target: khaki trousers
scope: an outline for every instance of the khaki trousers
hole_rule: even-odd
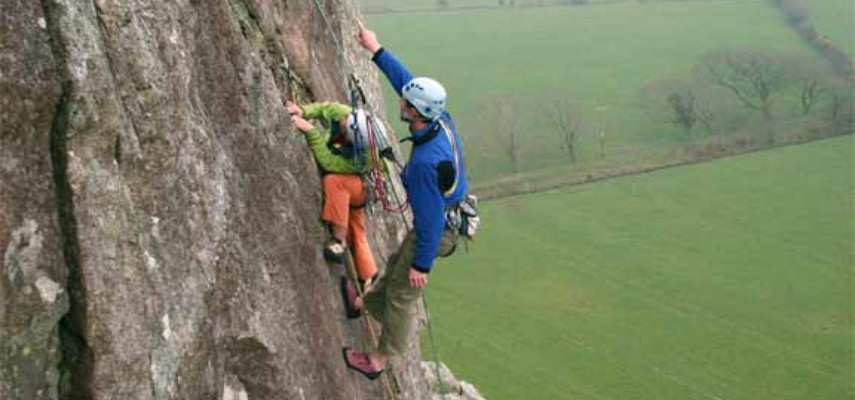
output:
[[[415,288],[410,285],[409,278],[409,273],[415,253],[415,233],[411,230],[406,236],[397,253],[392,259],[385,272],[370,291],[365,295],[364,302],[365,307],[373,317],[381,323],[382,331],[378,346],[378,351],[385,356],[400,356],[406,351],[409,341],[412,318],[415,311],[415,304],[421,294],[421,288]],[[446,230],[443,235],[438,255],[446,255],[451,252],[455,243],[455,238],[452,230]]]

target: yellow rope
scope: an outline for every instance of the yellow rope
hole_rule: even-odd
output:
[[[358,276],[355,267],[355,263],[349,248],[346,249],[345,256],[345,263],[348,276],[355,286],[360,298],[364,298],[364,294],[362,286],[358,283]],[[386,374],[383,374],[384,386],[386,398],[390,400],[396,400],[395,392],[392,386],[393,382],[396,378],[392,369],[387,366],[388,370]],[[376,348],[379,344],[379,339],[374,327],[368,318],[363,318],[364,322],[368,329],[372,343]],[[366,309],[363,306],[362,314],[368,314]]]
[[[304,94],[305,92],[305,85],[297,75],[289,68],[286,70],[287,74],[288,87],[291,97],[291,101],[292,101],[298,104],[307,104],[307,102]]]

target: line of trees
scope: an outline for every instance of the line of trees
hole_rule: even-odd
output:
[[[525,153],[532,149],[531,137],[532,129],[547,129],[554,134],[554,143],[551,139],[549,145],[561,150],[566,156],[569,162],[574,164],[578,162],[581,149],[580,144],[584,141],[596,142],[599,147],[599,158],[605,157],[605,127],[598,124],[590,123],[583,111],[583,107],[564,91],[556,91],[537,96],[535,100],[515,93],[496,93],[486,96],[478,113],[480,119],[479,124],[495,133],[495,143],[509,163],[510,172],[517,173],[522,171],[522,163]]]
[[[643,100],[654,118],[672,125],[687,152],[699,147],[698,158],[712,155],[702,146],[712,145],[721,154],[744,148],[759,148],[784,142],[852,133],[855,122],[855,105],[852,81],[833,72],[826,61],[800,53],[790,53],[761,48],[742,47],[711,50],[699,56],[692,71],[684,76],[673,76],[649,82],[641,90]],[[496,93],[485,97],[478,114],[481,126],[495,133],[492,145],[509,163],[509,172],[520,173],[526,152],[545,144],[529,142],[532,129],[547,129],[555,135],[548,145],[561,150],[572,165],[579,162],[582,146],[599,146],[599,158],[605,157],[605,128],[580,101],[564,90],[555,90],[530,99],[517,93]]]
[[[687,76],[658,80],[645,85],[642,92],[654,111],[679,129],[686,140],[702,134],[713,134],[720,130],[731,130],[754,126],[744,119],[744,110],[751,110],[763,120],[759,131],[767,133],[765,141],[774,142],[773,124],[779,119],[810,119],[818,136],[848,133],[852,131],[853,117],[852,81],[833,73],[829,67],[796,54],[756,48],[715,49],[698,58],[695,72]],[[799,111],[794,116],[793,107]]]
[[[853,73],[853,64],[851,55],[837,45],[824,35],[818,32],[810,21],[808,7],[799,1],[795,0],[769,0],[776,6],[782,10],[786,15],[788,24],[799,33],[804,40],[830,62],[835,71],[842,76],[851,77]]]

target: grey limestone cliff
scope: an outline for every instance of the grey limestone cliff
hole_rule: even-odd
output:
[[[343,269],[325,264],[319,248],[325,234],[319,220],[321,199],[318,172],[304,141],[285,117],[281,103],[287,99],[346,101],[345,66],[313,0],[1,0],[0,5],[0,345],[0,399],[383,399],[384,384],[368,381],[344,368],[339,349],[346,345],[368,346],[363,323],[345,320],[335,285]],[[320,0],[373,102],[380,104],[380,81],[367,55],[354,43],[356,9],[350,1]],[[368,220],[377,260],[386,260],[404,235],[404,222],[397,216],[375,211]],[[401,399],[425,399],[428,391],[415,341],[407,358],[394,364]]]

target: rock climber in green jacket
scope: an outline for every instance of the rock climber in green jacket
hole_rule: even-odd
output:
[[[366,237],[364,207],[368,198],[360,174],[367,172],[372,166],[370,162],[355,156],[355,142],[367,143],[366,137],[370,116],[366,111],[359,109],[355,112],[347,105],[330,102],[314,103],[301,106],[292,102],[287,102],[285,106],[291,116],[292,123],[303,133],[323,174],[323,184],[325,199],[322,217],[331,227],[333,237],[324,246],[324,256],[332,262],[342,262],[346,247],[352,247],[359,280],[366,287],[377,274],[376,264]],[[331,129],[322,131],[307,120],[323,120]]]

